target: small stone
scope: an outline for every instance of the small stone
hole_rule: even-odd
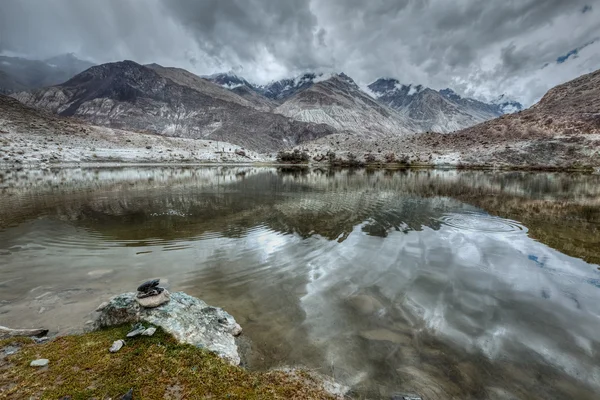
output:
[[[49,339],[47,336],[46,336],[38,338],[36,338],[32,339],[38,344],[44,343],[50,340]]]
[[[109,350],[111,353],[115,353],[119,351],[125,344],[125,341],[121,339],[114,342],[113,343]]]
[[[150,327],[142,332],[142,336],[153,336],[157,329],[154,327]]]
[[[137,324],[132,328],[134,329],[125,336],[129,338],[134,337],[140,335],[144,332],[146,331],[146,329],[143,325],[139,324]]]
[[[148,297],[140,298],[136,297],[136,301],[143,307],[148,308],[154,308],[168,302],[170,298],[170,294],[167,290],[163,290],[162,292],[156,295]]]
[[[10,345],[2,349],[1,348],[0,359],[5,357],[3,356],[7,356],[15,354],[20,350],[20,347],[16,346],[12,346]]]
[[[44,367],[48,365],[49,364],[49,360],[47,359],[39,359],[32,361],[30,364],[30,366],[35,367]]]
[[[391,400],[421,400],[423,399],[419,396],[414,394],[395,394],[391,396]]]
[[[100,312],[106,308],[109,304],[109,302],[104,302],[102,303],[97,307],[95,311],[98,312]]]
[[[237,323],[235,323],[231,331],[231,334],[235,337],[241,335],[242,331],[242,327]]]

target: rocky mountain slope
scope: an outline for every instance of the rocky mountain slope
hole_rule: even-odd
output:
[[[33,60],[16,57],[0,56],[0,93],[10,93],[18,91],[33,89],[63,83],[75,75],[93,66],[94,64],[79,59],[72,54],[66,54],[43,60]]]
[[[384,135],[395,135],[399,136],[416,132],[416,127],[408,120],[391,109],[377,102],[360,89],[356,83],[348,76],[341,73],[315,83],[314,79],[310,87],[298,91],[274,110],[276,112],[301,121],[327,124],[340,131],[352,132],[366,138]]]
[[[248,148],[265,152],[272,151],[333,133],[334,129],[328,126],[297,121],[278,114],[263,112],[241,104],[246,100],[236,95],[232,98],[217,85],[199,80],[179,70],[143,66],[131,61],[125,61],[96,66],[84,71],[63,84],[47,88],[14,94],[15,98],[27,105],[46,110],[65,116],[75,116],[96,124],[121,129],[152,132],[167,136],[224,141],[239,144]]]
[[[600,167],[600,70],[551,89],[537,104],[526,110],[500,117],[460,131],[454,134],[424,133],[403,137],[389,135],[372,141],[360,137],[336,134],[301,146],[316,160],[325,160],[327,153],[334,153],[338,158],[395,164],[400,160],[403,164],[452,165],[539,168],[556,168],[563,169],[587,167]]]
[[[15,168],[23,165],[46,166],[61,164],[98,163],[189,163],[212,162],[233,162],[242,163],[271,161],[271,159],[235,145],[225,142],[164,137],[156,134],[147,134],[91,125],[83,121],[67,117],[63,117],[28,107],[10,97],[0,95],[0,167]]]
[[[382,78],[372,83],[368,87],[379,101],[398,111],[402,114],[413,120],[422,132],[432,131],[443,133],[453,132],[502,115],[512,106],[515,110],[520,110],[520,105],[515,102],[510,103],[506,101],[499,104],[488,104],[473,99],[461,97],[451,89],[445,89],[438,91],[418,85],[403,85],[398,80],[390,78]]]

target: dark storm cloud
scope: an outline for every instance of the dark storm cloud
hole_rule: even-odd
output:
[[[600,66],[597,44],[580,47],[600,36],[600,25],[595,14],[599,0],[369,0],[1,0],[0,5],[0,51],[40,58],[71,51],[98,62],[129,59],[144,63],[155,62],[187,68],[200,74],[233,69],[250,79],[261,82],[309,70],[344,71],[363,84],[382,76],[393,76],[406,83],[419,83],[437,88],[451,86],[463,93],[484,97],[506,92],[527,103],[541,96],[549,87]],[[569,57],[556,70],[556,60],[573,49],[579,49],[577,58]]]
[[[266,51],[288,68],[315,68],[319,66],[315,56],[315,48],[319,43],[324,31],[317,26],[317,19],[310,9],[310,2],[306,0],[282,1],[256,0],[208,0],[204,1],[186,0],[163,0],[164,7],[179,21],[190,30],[201,49],[209,56],[224,60],[233,54],[241,62],[260,62]]]

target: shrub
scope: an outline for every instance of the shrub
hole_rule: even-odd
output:
[[[376,158],[373,154],[369,153],[367,154],[365,154],[364,158],[366,163],[374,163],[378,160]]]
[[[283,163],[290,163],[292,164],[305,163],[309,161],[309,156],[307,152],[302,152],[296,149],[291,152],[280,151],[277,156],[277,161]]]
[[[394,153],[390,152],[390,153],[385,154],[384,158],[386,163],[392,163],[396,161],[396,158]]]

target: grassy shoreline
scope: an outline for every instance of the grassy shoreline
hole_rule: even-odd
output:
[[[326,392],[319,381],[307,373],[296,371],[292,373],[280,371],[254,372],[235,366],[207,351],[190,345],[180,344],[172,337],[159,329],[152,337],[142,337],[127,339],[127,343],[118,353],[110,353],[108,349],[113,341],[124,338],[130,327],[121,326],[88,333],[59,337],[47,343],[37,344],[29,338],[13,338],[0,341],[0,349],[10,346],[19,347],[19,352],[0,358],[0,397],[10,399],[32,398],[37,399],[69,399],[110,398],[117,399],[133,388],[133,399],[205,399],[335,399],[336,397]],[[30,367],[30,362],[40,357],[50,361],[48,366],[42,368]]]

